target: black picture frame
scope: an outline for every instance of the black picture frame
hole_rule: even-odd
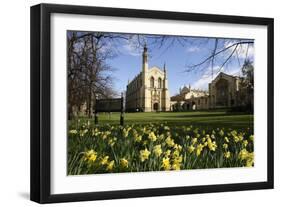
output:
[[[204,193],[249,190],[262,189],[272,189],[274,186],[274,156],[273,137],[274,127],[273,123],[274,117],[274,107],[273,103],[274,87],[273,79],[274,55],[274,20],[271,18],[219,15],[187,13],[162,11],[143,10],[111,8],[80,6],[47,4],[40,4],[31,7],[31,35],[30,39],[31,45],[31,54],[30,58],[31,64],[31,144],[30,160],[31,162],[30,187],[30,200],[41,203],[81,201],[141,197]],[[50,151],[51,145],[50,140],[51,120],[50,107],[51,93],[50,54],[50,33],[51,31],[50,18],[51,13],[60,13],[122,17],[145,18],[169,20],[175,20],[201,22],[211,23],[215,22],[222,23],[245,24],[252,25],[262,25],[267,26],[267,57],[268,61],[267,64],[268,82],[267,87],[267,111],[268,115],[267,120],[267,181],[263,182],[255,182],[231,184],[206,185],[200,186],[178,187],[143,189],[114,191],[98,192],[91,192],[68,194],[50,194],[50,175],[51,166],[50,155]]]

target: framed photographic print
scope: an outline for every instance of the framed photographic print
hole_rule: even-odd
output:
[[[46,4],[31,6],[31,200],[41,203],[61,202],[202,193],[273,188],[273,19],[269,18],[233,16],[109,8]]]

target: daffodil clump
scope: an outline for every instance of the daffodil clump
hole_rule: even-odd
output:
[[[200,127],[190,125],[186,126],[182,126],[165,124],[133,124],[124,126],[114,125],[106,125],[96,126],[87,122],[83,123],[79,121],[79,125],[74,125],[69,128],[68,135],[68,174],[74,175],[81,174],[128,172],[184,170],[214,168],[237,167],[250,167],[254,166],[254,136],[251,129],[241,129],[237,130],[233,129]]]

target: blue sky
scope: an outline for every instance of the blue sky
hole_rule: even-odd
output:
[[[156,66],[163,68],[165,62],[168,75],[168,82],[170,94],[172,96],[178,93],[180,87],[184,85],[189,85],[193,88],[208,90],[208,82],[212,81],[211,68],[211,64],[205,64],[200,70],[198,69],[191,72],[186,72],[187,66],[199,63],[211,54],[214,49],[215,39],[213,38],[177,37],[177,41],[172,42],[174,38],[169,36],[161,46],[159,42],[153,42],[151,36],[141,35],[141,40],[147,42],[149,56],[148,60],[149,68]],[[130,40],[122,39],[113,43],[108,44],[108,49],[112,49],[113,46],[117,52],[115,57],[111,59],[107,59],[106,63],[115,69],[113,74],[114,82],[114,89],[119,93],[125,90],[128,80],[132,80],[141,70],[142,66],[142,52],[143,48],[136,48],[135,45],[136,36],[132,35]],[[240,69],[246,56],[253,60],[254,54],[254,49],[253,44],[248,45],[241,45],[232,57],[228,63],[221,68],[220,67],[224,61],[232,51],[233,48],[217,56],[213,65],[213,79],[216,75],[216,72],[223,71],[229,74],[236,75],[241,75]],[[238,41],[246,41],[248,40],[226,39],[218,39],[217,51],[226,47]],[[185,40],[183,43],[181,38]]]

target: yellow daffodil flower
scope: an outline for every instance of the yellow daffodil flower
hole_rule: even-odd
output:
[[[224,157],[228,159],[228,157],[229,159],[231,155],[230,151],[228,151],[224,153]]]
[[[162,154],[162,150],[161,145],[158,145],[154,146],[153,150],[154,154],[158,157]]]
[[[108,162],[109,156],[104,156],[106,157],[103,157],[100,163],[102,164],[100,165],[106,165]]]
[[[195,150],[195,147],[192,145],[188,147],[188,152],[191,153]]]
[[[228,144],[224,143],[223,146],[223,147],[225,150],[228,149]]]
[[[202,150],[203,150],[204,146],[205,145],[200,144],[198,145],[197,146],[196,151],[196,155],[199,156],[200,155]]]
[[[170,170],[171,167],[170,162],[170,158],[163,158],[162,161],[162,166],[164,169],[165,170]]]
[[[128,164],[130,164],[127,162],[129,161],[124,158],[123,157],[120,161],[122,167],[124,168],[128,168]]]
[[[148,139],[149,139],[153,142],[157,140],[157,138],[155,134],[153,133],[155,132],[150,132],[152,133],[149,133]]]
[[[165,141],[169,147],[173,147],[174,145],[175,144],[173,139],[169,136],[170,137],[167,137]]]
[[[114,167],[115,161],[113,160],[109,162],[106,169],[109,171],[112,171]]]
[[[90,150],[88,151],[84,154],[84,158],[85,162],[86,160],[94,162],[96,160],[97,156],[97,152],[94,151],[94,150]]]
[[[145,150],[140,150],[140,156],[141,162],[143,162],[148,159],[150,154],[151,154],[150,151],[148,151],[145,147]]]

